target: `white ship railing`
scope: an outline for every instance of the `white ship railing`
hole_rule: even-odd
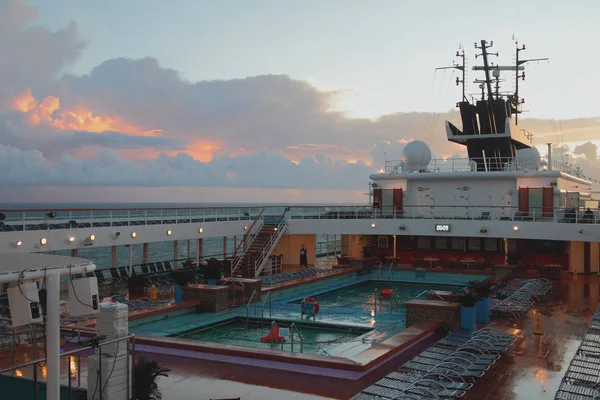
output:
[[[534,170],[545,171],[549,169],[582,178],[586,178],[580,168],[576,167],[557,159],[551,159],[552,166],[548,169],[548,161],[547,157],[540,157],[536,159],[513,157],[506,158],[484,157],[477,158],[459,158],[433,159],[428,163],[421,166],[417,164],[413,165],[412,172],[419,173],[460,172],[510,171],[525,171]],[[385,167],[382,173],[393,175],[411,172],[407,167],[405,162],[401,160],[390,160],[385,162]]]
[[[31,231],[46,231],[98,227],[115,227],[145,225],[203,223],[218,223],[230,221],[241,221],[250,227],[255,220],[263,218],[261,213],[264,208],[264,217],[281,216],[281,207],[256,207],[252,208],[232,207],[233,208],[147,209],[101,209],[55,210],[56,216],[52,218],[46,216],[47,211],[33,210],[16,210],[0,211],[0,232]],[[568,223],[600,223],[599,209],[591,209],[591,213],[586,214],[583,208],[530,208],[526,211],[519,211],[519,207],[489,205],[481,206],[447,205],[415,206],[405,205],[402,209],[386,208],[378,209],[367,206],[299,206],[289,207],[288,219],[293,220],[306,219],[423,219],[482,220],[503,220]]]

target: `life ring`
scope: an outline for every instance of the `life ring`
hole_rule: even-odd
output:
[[[320,309],[320,308],[319,304],[315,298],[311,297],[308,297],[303,300],[307,302],[312,302],[314,305],[314,312],[316,316],[319,313]]]
[[[382,291],[381,289],[380,296],[383,298],[388,298],[392,295],[393,291],[393,289],[383,289]]]

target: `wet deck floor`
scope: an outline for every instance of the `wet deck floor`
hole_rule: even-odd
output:
[[[527,317],[515,323],[495,320],[491,325],[500,329],[516,332],[519,338],[508,353],[503,356],[483,377],[477,380],[464,399],[473,400],[553,399],[563,375],[575,353],[588,324],[600,301],[600,276],[581,277],[575,281],[565,272],[562,280],[555,282],[553,288],[530,312]],[[202,400],[240,397],[244,400],[275,399],[304,400],[330,398],[346,399],[378,380],[390,371],[383,371],[360,381],[343,384],[330,382],[323,378],[299,377],[292,382],[276,371],[156,354],[146,355],[172,370],[167,378],[160,378],[159,386],[163,391],[163,398],[173,400],[192,398]],[[536,316],[538,311],[542,316],[544,335],[534,335]],[[5,352],[0,352],[0,368],[10,364],[11,357]],[[30,359],[31,355],[24,353],[19,355],[18,362]],[[86,379],[85,362],[81,368],[83,386]],[[30,371],[23,370],[23,375],[30,376]],[[63,374],[66,382],[66,365]],[[135,356],[144,355],[139,352]]]

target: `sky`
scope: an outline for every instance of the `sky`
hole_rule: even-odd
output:
[[[73,0],[0,0],[0,135],[1,201],[31,201],[32,192],[38,201],[131,200],[133,187],[149,201],[220,201],[365,202],[369,175],[383,166],[385,159],[400,159],[403,146],[413,139],[428,142],[435,157],[465,156],[464,148],[445,141],[444,120],[457,121],[454,105],[461,98],[454,70],[435,71],[435,67],[452,65],[457,48],[462,45],[472,66],[476,52],[473,43],[482,39],[493,40],[499,64],[513,63],[515,38],[528,49],[520,57],[548,57],[550,61],[529,64],[519,90],[526,101],[521,127],[531,131],[542,154],[549,140],[589,174],[599,179],[600,112],[589,88],[600,87],[596,69],[600,56],[589,49],[591,38],[597,36],[596,16],[600,14],[600,2],[579,0],[566,4],[560,1],[503,2],[501,6],[472,1],[456,3],[434,0],[429,2],[338,0],[297,2],[270,0],[181,0],[174,2],[143,0],[84,2]],[[513,89],[513,77],[506,74],[505,90]],[[477,93],[477,86],[469,82],[468,92]],[[469,70],[467,82],[479,76]]]

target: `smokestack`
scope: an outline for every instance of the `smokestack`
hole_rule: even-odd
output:
[[[548,165],[547,170],[550,171],[552,170],[552,143],[547,143],[548,149],[548,154],[547,159]]]

